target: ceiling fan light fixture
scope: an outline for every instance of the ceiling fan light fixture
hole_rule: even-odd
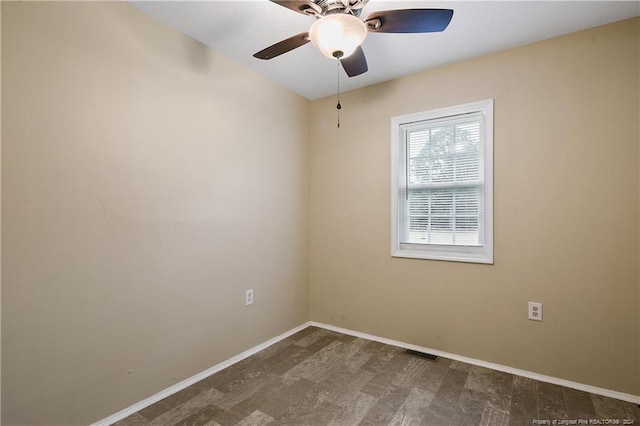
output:
[[[365,24],[361,19],[349,14],[333,14],[322,17],[311,26],[309,33],[309,37],[314,45],[320,50],[322,54],[331,59],[338,58],[345,58],[352,54],[356,49],[364,40],[367,33],[367,29]]]

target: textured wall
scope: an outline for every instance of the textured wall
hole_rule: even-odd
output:
[[[312,102],[311,193],[311,316],[314,320],[617,391],[640,394],[638,230],[639,198],[639,19],[632,19],[429,71],[343,94],[341,130],[335,125],[335,97]],[[390,258],[390,117],[481,100],[495,98],[494,189],[495,266],[397,258]],[[544,302],[544,323],[526,320],[527,301]]]
[[[308,162],[309,102],[123,3],[2,2],[2,219],[2,394],[3,424],[89,424],[308,320]],[[255,288],[255,305],[244,308],[244,289]]]

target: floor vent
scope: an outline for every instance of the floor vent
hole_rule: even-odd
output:
[[[432,354],[421,352],[415,350],[407,349],[406,352],[408,354],[417,356],[431,360],[437,360],[437,356]]]

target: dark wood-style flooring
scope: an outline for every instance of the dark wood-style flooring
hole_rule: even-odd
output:
[[[404,349],[309,326],[302,331],[258,353],[116,423],[120,426],[175,425],[348,425],[529,425],[556,420],[556,424],[626,424],[640,424],[640,408],[634,404],[442,358],[434,361],[406,353]]]

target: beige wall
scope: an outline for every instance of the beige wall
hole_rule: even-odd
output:
[[[308,162],[309,102],[123,3],[2,3],[2,219],[2,394],[3,424],[85,424],[102,418],[308,320]],[[244,308],[244,290],[255,288],[255,305]]]
[[[639,127],[639,19],[633,19],[422,73],[342,95],[341,130],[335,127],[335,96],[312,102],[311,193],[311,316],[313,320],[618,391],[640,394],[639,345]],[[481,100],[495,98],[494,189],[495,265],[486,265],[390,258],[390,117]],[[544,302],[544,323],[526,320],[527,301]]]

